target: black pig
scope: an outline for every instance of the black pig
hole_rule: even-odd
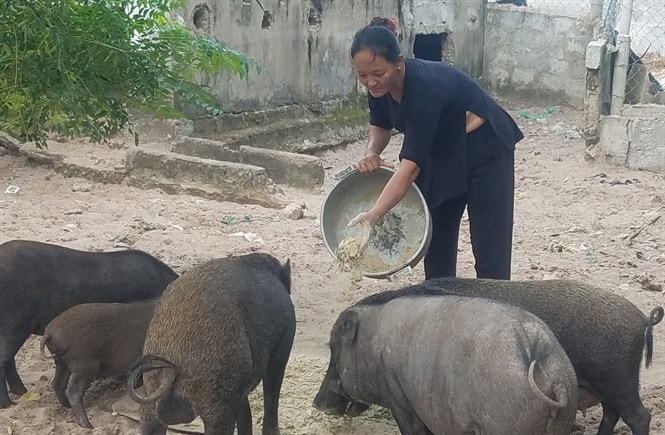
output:
[[[296,325],[294,308],[290,298],[290,263],[281,264],[269,254],[254,253],[241,256],[213,260],[191,269],[171,284],[160,299],[147,333],[142,357],[133,368],[128,380],[128,389],[131,397],[141,405],[142,435],[164,435],[168,425],[189,422],[198,414],[204,423],[205,434],[232,435],[237,423],[238,435],[252,434],[252,419],[248,398],[249,393],[262,381],[264,394],[263,435],[278,435],[278,404],[282,381],[293,343]],[[134,382],[142,372],[146,396],[139,395],[134,389]]]
[[[86,252],[34,241],[15,240],[0,244],[0,408],[8,407],[13,403],[10,399],[7,386],[14,393],[20,395],[27,391],[16,370],[15,355],[30,334],[42,335],[47,324],[66,309],[75,305],[91,302],[127,302],[147,299],[160,295],[169,283],[177,278],[177,274],[164,263],[144,252],[136,250],[109,252]]]
[[[126,375],[136,361],[141,355],[147,329],[156,305],[156,298],[151,300],[128,303],[91,303],[74,306],[59,315],[47,325],[41,343],[41,356],[54,358],[56,369],[52,384],[59,402],[66,407],[72,407],[77,422],[81,427],[93,428],[86,414],[83,402],[83,396],[90,385],[95,379]],[[49,356],[45,351],[45,346],[50,352]]]
[[[354,412],[358,409],[358,402],[365,404],[378,404],[391,410],[403,435],[447,434],[460,435],[472,433],[503,435],[570,434],[576,413],[577,385],[574,370],[565,353],[548,327],[534,315],[516,307],[483,299],[452,296],[414,296],[400,290],[374,295],[364,299],[341,313],[332,329],[330,342],[331,356],[328,370],[313,404],[323,411],[339,414]]]
[[[518,281],[499,281],[480,279],[439,278],[427,281],[422,285],[411,286],[404,291],[416,294],[453,295],[483,297],[515,305],[536,315],[548,325],[566,351],[576,371],[579,387],[586,390],[580,393],[580,397],[585,397],[582,408],[595,403],[590,398],[595,396],[603,408],[603,417],[598,430],[598,435],[611,435],[620,416],[631,429],[634,435],[648,435],[651,415],[643,405],[639,395],[639,374],[643,351],[646,367],[651,363],[653,347],[653,327],[663,319],[663,308],[659,306],[653,309],[648,317],[626,299],[609,291],[584,283],[568,280]]]

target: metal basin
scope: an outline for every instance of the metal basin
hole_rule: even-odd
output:
[[[367,277],[381,279],[391,279],[401,273],[410,270],[423,258],[431,241],[431,218],[424,198],[417,185],[413,184],[406,196],[376,224],[369,241],[366,252],[359,266],[360,272]],[[371,209],[385,185],[395,171],[383,167],[371,173],[360,173],[354,168],[350,168],[337,175],[339,179],[323,200],[320,218],[320,226],[326,247],[333,257],[337,258],[336,251],[339,244],[345,238],[358,236],[360,227],[347,228],[348,222],[359,213]]]

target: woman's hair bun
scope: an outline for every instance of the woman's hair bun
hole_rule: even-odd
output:
[[[368,24],[370,26],[380,26],[388,28],[392,32],[396,35],[398,34],[399,28],[397,19],[393,18],[378,17],[374,17]]]

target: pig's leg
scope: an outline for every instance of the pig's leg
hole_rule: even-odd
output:
[[[235,429],[236,421],[238,414],[238,408],[227,406],[222,406],[222,409],[216,407],[212,409],[206,407],[199,412],[202,421],[203,421],[205,430],[204,435],[233,435]],[[250,430],[243,432],[238,431],[238,435],[252,435],[252,428],[250,423],[249,428],[244,428]]]
[[[52,386],[59,401],[62,406],[69,408],[71,407],[69,400],[66,395],[66,391],[71,373],[67,365],[62,361],[55,359],[56,366],[54,378],[52,382]]]
[[[607,406],[603,402],[603,417],[599,429],[598,434],[611,434],[619,417],[621,417],[624,421],[631,429],[633,435],[648,435],[651,417],[650,413],[643,405],[638,394],[631,398],[626,396],[618,397],[616,401],[612,403],[611,410],[612,414],[608,416]],[[606,419],[608,422],[606,427],[605,425]]]
[[[639,395],[639,360],[632,366],[623,367],[623,375],[619,381],[613,378],[614,374],[599,373],[594,383],[594,387],[602,398],[603,416],[598,431],[598,435],[611,435],[619,418],[623,419],[626,424],[631,428],[633,435],[648,435],[651,416],[644,406]]]
[[[252,434],[252,419],[251,410],[248,398],[246,396],[241,402],[236,423],[238,435]],[[266,434],[266,426],[264,420],[264,426],[263,433]],[[268,432],[271,434],[274,432]]]
[[[18,374],[15,362],[15,355],[28,337],[29,333],[26,334],[19,332],[24,330],[29,331],[29,328],[25,325],[17,325],[18,322],[10,324],[6,322],[0,322],[0,353],[0,408],[5,408],[13,404],[9,397],[9,390],[17,395],[21,395],[27,392],[27,391]],[[16,319],[9,319],[15,322]]]
[[[163,423],[157,418],[156,409],[154,404],[149,404],[147,405],[141,405],[140,407],[141,435],[165,435],[167,431],[167,425]]]
[[[268,364],[266,372],[263,379],[264,401],[264,410],[263,435],[279,435],[278,420],[278,407],[281,388],[293,340],[289,334],[285,334],[277,347],[277,351],[272,356]]]
[[[619,419],[619,414],[606,402],[601,402],[603,410],[603,415],[598,431],[598,435],[611,435]]]
[[[432,433],[424,424],[413,410],[409,408],[410,409],[398,408],[391,409],[396,421],[401,434],[404,435],[431,435]]]
[[[98,371],[98,365],[95,364],[85,371],[78,372],[78,371],[72,373],[70,381],[70,385],[66,392],[67,397],[72,406],[73,411],[77,422],[80,426],[87,428],[93,428],[93,427],[88,418],[83,403],[83,398],[87,389],[95,378]]]
[[[5,373],[5,366],[2,364],[0,364],[0,408],[6,408],[10,406],[14,403],[9,397]]]
[[[9,386],[10,391],[18,395],[26,394],[27,390],[22,382],[20,377],[17,371],[15,360],[14,358],[11,358],[7,367],[6,372],[7,382]]]
[[[648,435],[650,426],[651,416],[647,409],[640,403],[638,408],[636,405],[635,409],[628,411],[631,413],[622,412],[622,417],[624,421],[631,429],[634,435]]]

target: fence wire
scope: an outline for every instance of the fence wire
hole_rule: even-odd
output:
[[[665,104],[665,2],[661,0],[633,0],[630,34],[631,38],[627,79],[624,103],[629,104],[648,103]],[[621,0],[605,0],[603,5],[602,32],[611,45],[615,44],[616,29],[623,3]]]
[[[631,25],[631,47],[625,100],[625,104],[648,103],[665,104],[665,2],[661,0],[634,0],[633,5]]]

